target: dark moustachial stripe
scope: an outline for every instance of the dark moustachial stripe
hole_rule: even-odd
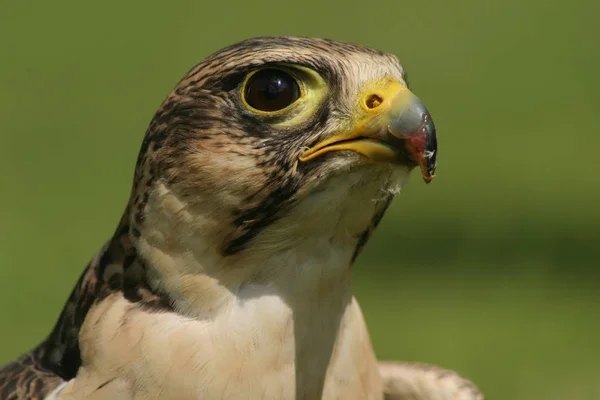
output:
[[[295,142],[293,138],[304,138],[301,133],[309,129],[318,130],[327,123],[331,113],[330,106],[327,101],[322,104],[311,118],[302,125],[287,134],[291,139],[283,141],[278,139],[276,133],[260,135],[275,139],[263,141],[265,158],[258,162],[257,166],[271,172],[267,181],[254,195],[245,199],[244,203],[254,205],[246,209],[237,209],[233,211],[234,217],[233,223],[236,229],[237,235],[231,238],[224,244],[222,251],[223,256],[231,256],[241,251],[248,246],[253,239],[263,230],[278,219],[283,211],[291,204],[297,191],[302,183],[299,177],[291,173],[292,166],[295,162],[295,158],[290,158],[290,154],[294,154],[293,149],[300,148],[301,142]],[[246,131],[268,132],[269,127],[264,125],[248,126]],[[256,199],[265,192],[269,194],[256,205]]]
[[[276,220],[278,212],[286,205],[296,192],[297,188],[285,186],[280,186],[272,192],[268,198],[257,206],[246,210],[236,210],[234,213],[235,217],[234,224],[242,233],[236,237],[228,241],[223,247],[222,254],[226,256],[232,255],[240,251],[255,237],[266,227]]]
[[[382,203],[379,210],[375,215],[372,220],[368,228],[360,235],[354,252],[351,260],[352,264],[356,259],[374,232],[376,228],[381,221],[394,196],[390,194]]]

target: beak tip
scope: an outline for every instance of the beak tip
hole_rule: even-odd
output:
[[[419,166],[421,170],[422,177],[425,183],[428,184],[435,178],[435,167],[433,167],[433,168],[421,159],[419,163]]]

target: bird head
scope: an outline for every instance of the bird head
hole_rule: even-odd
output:
[[[413,168],[418,167],[427,183],[434,177],[437,153],[436,132],[430,115],[421,101],[409,90],[404,69],[396,57],[374,49],[330,40],[286,37],[271,37],[247,40],[218,51],[188,72],[160,107],[149,127],[138,158],[130,219],[133,237],[141,237],[153,246],[187,249],[200,247],[217,257],[228,258],[252,249],[265,252],[293,246],[302,237],[316,237],[360,248]],[[202,244],[193,241],[202,236]]]

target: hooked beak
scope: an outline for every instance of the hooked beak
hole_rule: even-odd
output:
[[[422,102],[402,84],[396,81],[389,80],[382,85],[377,84],[362,97],[360,106],[361,110],[358,122],[354,124],[353,128],[322,141],[300,155],[300,161],[307,162],[329,152],[345,150],[355,151],[376,162],[408,165],[412,167],[419,166],[426,184],[433,180],[436,167],[437,151],[437,140],[435,126],[429,113]]]

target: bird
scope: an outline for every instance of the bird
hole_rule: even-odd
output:
[[[135,166],[130,198],[113,235],[91,260],[74,287],[51,333],[37,347],[0,369],[0,400],[136,399],[322,399],[481,400],[484,396],[474,384],[454,371],[431,365],[377,360],[360,306],[352,292],[352,265],[413,170],[418,170],[427,184],[434,178],[437,162],[437,134],[431,115],[421,100],[410,90],[407,74],[397,57],[379,50],[336,40],[301,37],[257,37],[233,44],[210,55],[186,73],[163,102],[148,126]]]

